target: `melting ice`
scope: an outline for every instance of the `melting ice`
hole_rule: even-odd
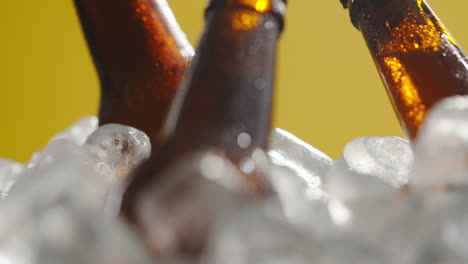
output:
[[[272,188],[274,194],[266,199],[246,199],[245,175],[226,159],[209,149],[184,158],[166,172],[169,181],[160,186],[151,186],[141,199],[136,212],[141,215],[144,236],[129,227],[116,216],[111,195],[120,190],[127,175],[150,156],[151,148],[148,137],[138,129],[116,124],[97,127],[97,117],[86,117],[54,136],[44,149],[33,154],[27,165],[0,158],[0,264],[100,263],[119,264],[162,262],[256,264],[267,263],[298,264],[306,263],[323,264],[456,264],[468,263],[468,195],[466,191],[468,180],[468,98],[459,96],[441,101],[429,114],[417,139],[411,145],[407,140],[395,137],[372,137],[358,138],[346,144],[342,156],[335,160],[285,130],[272,129],[269,150],[265,153],[258,150],[249,164],[260,172]],[[193,256],[181,255],[179,248],[187,246],[196,248],[199,254]],[[185,193],[183,197],[177,195],[182,188]]]

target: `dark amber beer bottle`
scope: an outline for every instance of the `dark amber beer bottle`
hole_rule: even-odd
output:
[[[272,100],[277,42],[283,27],[283,14],[285,6],[284,0],[212,0],[206,11],[206,25],[195,56],[178,92],[163,132],[162,144],[156,147],[152,156],[134,175],[123,197],[121,212],[131,223],[138,225],[139,217],[135,210],[141,194],[149,182],[170,180],[160,176],[161,172],[174,165],[181,157],[209,148],[215,148],[225,157],[238,166],[258,148],[264,150],[271,127]]]
[[[147,133],[153,142],[159,133],[177,88],[193,54],[193,50],[182,32],[165,0],[74,0],[87,41],[98,72],[101,85],[101,101],[99,113],[100,124],[113,123],[119,123],[135,127]]]
[[[411,138],[416,137],[418,129],[425,116],[426,112],[438,101],[443,98],[454,95],[464,95],[468,93],[468,61],[464,53],[424,0],[342,0],[343,5],[349,8],[352,22],[363,34],[399,119],[407,134]]]

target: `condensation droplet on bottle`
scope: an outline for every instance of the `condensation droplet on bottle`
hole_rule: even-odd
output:
[[[266,31],[267,30],[271,30],[272,29],[274,25],[273,26],[273,22],[269,21],[267,21],[264,26],[265,26]]]
[[[250,146],[251,144],[251,137],[248,133],[242,132],[244,133],[239,134],[237,138],[237,144],[242,148],[246,148]]]
[[[266,81],[263,79],[259,78],[255,80],[254,83],[254,87],[259,90],[263,90],[266,86]]]

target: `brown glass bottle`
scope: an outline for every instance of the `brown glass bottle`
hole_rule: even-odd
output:
[[[131,222],[138,226],[138,214],[134,211],[140,195],[150,182],[170,180],[160,177],[162,171],[175,164],[182,157],[209,148],[214,148],[234,163],[240,165],[257,147],[264,150],[271,127],[271,122],[273,87],[277,41],[283,26],[283,13],[286,5],[283,0],[212,0],[206,11],[206,26],[194,58],[174,101],[163,133],[162,144],[155,147],[152,157],[135,173],[123,197],[121,213]]]
[[[146,132],[153,142],[158,135],[178,86],[193,54],[193,49],[186,39],[165,0],[74,0],[87,41],[98,72],[101,85],[101,101],[99,113],[99,124],[116,123],[128,125]]]
[[[415,138],[427,111],[438,101],[443,98],[454,95],[464,95],[468,93],[468,60],[463,52],[424,0],[341,0],[345,7],[349,7],[352,23],[361,31],[375,62],[401,124],[410,138]]]

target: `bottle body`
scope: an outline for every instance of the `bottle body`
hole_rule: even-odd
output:
[[[263,13],[244,5],[235,6],[221,1],[214,1],[213,7],[208,8],[205,32],[200,41],[200,46],[197,50],[197,54],[176,98],[164,130],[164,135],[173,148],[182,151],[210,146],[222,148],[225,155],[235,163],[239,162],[242,157],[247,156],[256,148],[264,148],[271,126],[271,119],[276,48],[281,26],[274,14],[270,12]],[[215,12],[216,8],[223,10],[223,12]]]
[[[101,87],[101,102],[99,112],[100,124],[113,123],[118,123],[135,127],[147,133],[153,142],[158,135],[178,86],[193,54],[193,50],[178,25],[165,0],[75,0],[75,5],[99,76]]]
[[[164,173],[168,168],[182,165],[173,166],[180,160],[197,152],[216,149],[217,153],[238,166],[245,175],[246,185],[256,189],[253,191],[267,192],[260,178],[254,175],[248,170],[242,170],[243,164],[252,161],[251,154],[257,149],[265,148],[271,125],[273,86],[277,41],[282,29],[282,15],[272,11],[270,0],[215,0],[209,5],[206,15],[206,26],[195,56],[174,101],[163,131],[162,144],[156,148],[151,159],[144,164],[134,175],[126,190],[122,200],[121,213],[128,221],[141,229],[142,215],[137,209],[145,193],[156,193],[157,191],[148,191],[148,186],[161,186],[173,180]],[[256,10],[256,2],[266,2],[271,8]],[[186,194],[180,192],[181,198]],[[156,203],[158,198],[154,197]],[[183,176],[187,179],[191,177]]]
[[[422,0],[386,0],[382,1],[362,0],[356,0],[351,5],[351,17],[354,25],[361,31],[375,62],[401,124],[410,138],[414,138],[428,110],[437,102],[443,98],[455,95],[464,95],[468,93],[468,61],[464,53],[441,22],[426,3]]]

